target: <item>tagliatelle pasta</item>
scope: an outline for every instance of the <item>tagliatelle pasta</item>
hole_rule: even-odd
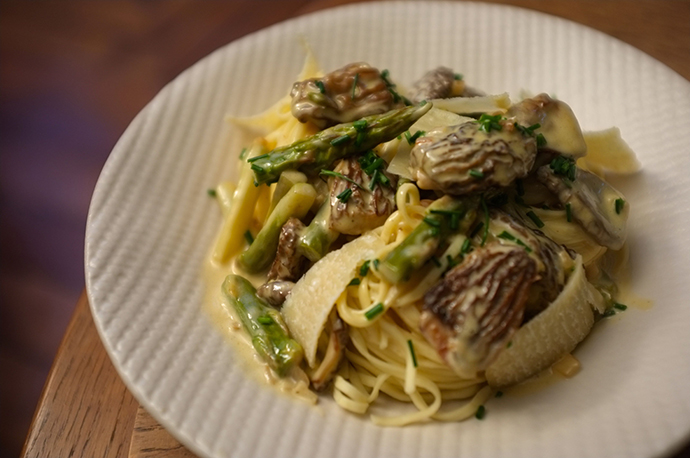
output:
[[[275,381],[291,384],[303,395],[307,383],[319,393],[329,393],[342,409],[369,417],[377,425],[398,426],[429,421],[459,421],[484,415],[484,405],[500,388],[523,381],[567,356],[590,331],[593,322],[619,308],[612,258],[624,248],[629,203],[600,176],[576,165],[601,173],[597,161],[611,168],[605,153],[606,138],[617,138],[616,155],[628,155],[615,134],[597,136],[597,155],[586,160],[586,142],[570,107],[543,94],[513,104],[506,94],[483,97],[454,72],[442,66],[427,73],[408,90],[396,86],[389,73],[357,62],[324,75],[310,56],[291,93],[261,115],[229,121],[255,135],[254,143],[242,153],[238,186],[222,184],[217,191],[225,219],[211,258],[214,270],[228,275],[222,285],[222,303],[249,336],[254,350]]]

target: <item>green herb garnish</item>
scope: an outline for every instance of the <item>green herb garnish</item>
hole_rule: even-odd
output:
[[[620,214],[623,209],[625,204],[625,200],[621,199],[623,198],[619,198],[615,200],[615,210],[616,214]]]
[[[245,239],[248,243],[250,245],[254,242],[254,238],[249,230],[248,230],[244,233],[244,237]]]
[[[408,338],[407,342],[411,357],[412,361],[414,367],[418,367],[418,365],[416,357],[412,340],[409,340]]]
[[[364,189],[361,185],[352,179],[338,172],[333,171],[329,170],[322,170],[318,173],[321,175],[330,176],[342,179],[351,183],[354,184],[361,189]]]
[[[470,169],[468,173],[468,174],[474,178],[484,178],[484,174],[482,171],[474,169]]]
[[[534,223],[537,227],[538,228],[542,228],[544,225],[543,221],[532,211],[531,210],[526,213],[526,214]]]
[[[217,195],[217,193],[215,189],[211,188],[209,189],[207,189],[207,193],[210,197],[214,197],[214,199]]]
[[[244,160],[246,157],[246,153],[247,155],[248,150],[247,148],[243,148],[240,153],[239,158],[240,160]]]
[[[497,391],[495,395],[496,398],[498,398],[502,397],[504,393],[501,391]]]
[[[576,165],[573,159],[562,156],[557,156],[551,161],[550,166],[554,173],[565,177],[572,181],[576,180]]]
[[[547,142],[547,141],[543,134],[542,133],[538,133],[536,136],[536,143],[538,148],[540,148],[546,146]]]
[[[362,281],[358,278],[353,278],[348,284],[348,286],[355,286],[360,284],[361,282]]]
[[[337,146],[342,145],[350,141],[352,139],[346,134],[331,140],[330,144],[333,146]]]
[[[616,314],[615,310],[612,309],[614,308],[609,308],[603,313],[603,317],[610,317],[615,315]]]
[[[613,304],[613,307],[619,310],[623,311],[627,309],[628,307],[628,306],[617,302]]]
[[[315,84],[318,88],[321,94],[325,94],[326,92],[325,86],[324,85],[322,81],[316,79]]]
[[[339,200],[344,203],[348,201],[351,196],[353,192],[351,188],[347,188],[344,190],[336,196],[338,200]]]
[[[572,222],[572,216],[571,205],[570,203],[566,203],[565,206],[566,218],[567,222]]]
[[[379,302],[364,313],[366,319],[370,321],[380,314],[384,311],[384,307],[382,303]]]
[[[367,274],[369,270],[370,260],[368,260],[364,262],[360,268],[359,272],[359,276],[361,277],[365,277]]]
[[[475,416],[477,419],[481,420],[485,417],[486,411],[484,405],[480,405],[477,410]]]
[[[260,324],[266,325],[270,325],[274,323],[274,322],[273,318],[268,315],[262,315],[258,317],[257,320]]]
[[[482,114],[478,120],[480,125],[479,130],[483,131],[487,133],[493,130],[500,131],[502,130],[502,126],[499,121],[501,121],[502,117],[501,115],[494,115]]]

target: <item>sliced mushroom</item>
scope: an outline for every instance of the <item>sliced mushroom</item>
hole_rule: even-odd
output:
[[[395,101],[388,84],[379,71],[365,63],[351,63],[320,78],[314,78],[295,83],[291,91],[292,101],[291,110],[293,115],[301,122],[311,122],[320,128],[323,128],[340,123],[350,122],[366,116],[384,113],[399,105]]]
[[[444,360],[458,375],[468,378],[474,377],[495,359],[521,324],[530,285],[538,279],[536,263],[523,248],[506,246],[495,243],[471,252],[462,263],[448,272],[442,280],[425,294],[420,326],[423,335],[433,345]]]
[[[357,158],[352,157],[341,160],[333,170],[348,179],[337,177],[329,177],[329,191],[331,209],[329,228],[343,234],[358,235],[382,225],[395,209],[395,177],[384,172],[386,166],[383,161],[378,170],[369,175],[365,172]],[[376,174],[383,174],[388,181],[389,185],[383,185],[377,177],[377,183],[372,187],[372,181]]]
[[[289,281],[276,280],[274,281],[270,281],[264,284],[257,289],[257,295],[267,301],[271,305],[276,308],[280,308],[296,283]]]
[[[438,190],[448,194],[459,195],[483,192],[491,189],[509,186],[515,179],[526,176],[534,163],[537,149],[535,139],[524,135],[515,128],[513,124],[505,121],[501,121],[501,130],[483,131],[479,123],[472,121],[455,126],[438,128],[418,139],[410,154],[410,166],[419,187],[423,189]]]
[[[528,321],[546,308],[561,293],[566,281],[566,271],[574,266],[574,258],[566,248],[553,241],[542,232],[528,227],[517,217],[498,209],[491,209],[489,229],[493,240],[504,245],[520,246],[537,261],[537,273],[540,278],[531,285],[525,305],[524,321]]]
[[[573,167],[571,176],[562,176],[552,169],[550,165],[546,165],[539,168],[536,173],[537,179],[556,195],[563,206],[568,206],[573,219],[599,244],[615,250],[622,248],[626,237],[626,224],[629,211],[622,194],[596,175],[578,168]]]
[[[561,154],[566,154],[577,158],[586,155],[586,144],[579,123],[572,110],[566,103],[552,98],[546,94],[540,94],[534,97],[526,99],[512,106],[506,114],[508,118],[524,127],[529,127],[537,124],[541,126],[535,131],[541,133],[546,141],[546,148]]]
[[[335,375],[344,354],[345,348],[349,341],[348,326],[334,311],[330,317],[330,334],[328,337],[328,342],[324,356],[319,366],[310,377],[313,386],[316,391],[320,391],[324,390]]]
[[[293,217],[288,219],[281,229],[276,256],[272,264],[267,277],[268,281],[279,280],[285,280],[295,282],[301,277],[308,267],[308,260],[298,252],[299,235],[305,226],[299,219]]]
[[[426,100],[450,97],[453,93],[454,84],[456,80],[454,72],[450,68],[444,67],[439,67],[429,71],[424,76],[414,83],[410,96],[411,100],[416,103]]]

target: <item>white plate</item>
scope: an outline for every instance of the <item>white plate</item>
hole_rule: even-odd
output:
[[[96,186],[89,214],[86,239],[86,272],[88,293],[95,321],[106,348],[122,378],[143,406],[184,444],[201,456],[400,457],[428,456],[519,457],[663,456],[689,438],[690,426],[690,268],[687,193],[690,165],[690,84],[668,68],[626,44],[574,23],[529,11],[489,4],[420,2],[361,4],[304,16],[249,35],[213,53],[176,78],[137,116],[115,147]],[[352,61],[366,61],[379,68],[388,68],[395,80],[409,84],[427,69],[442,63],[464,74],[466,80],[490,93],[525,90],[551,92],[571,105],[586,130],[617,125],[639,156],[645,171],[630,179],[615,181],[631,202],[630,241],[635,291],[655,302],[650,311],[630,310],[594,333],[576,353],[585,368],[576,378],[526,396],[490,401],[486,420],[380,429],[363,418],[343,412],[325,397],[316,408],[278,395],[248,379],[238,366],[233,351],[200,308],[204,291],[200,270],[220,222],[219,212],[205,191],[228,176],[242,145],[226,131],[224,114],[247,115],[261,111],[287,92],[303,61],[300,35],[310,42],[324,69],[331,70]]]

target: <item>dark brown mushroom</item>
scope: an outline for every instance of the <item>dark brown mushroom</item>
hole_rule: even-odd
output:
[[[387,112],[402,104],[396,102],[387,82],[378,70],[365,63],[351,63],[320,78],[312,78],[294,84],[291,93],[292,99],[291,112],[301,122],[311,122],[320,128],[325,128],[336,124],[354,121],[363,117]]]
[[[293,217],[288,219],[281,229],[276,256],[272,264],[267,277],[268,281],[279,280],[284,280],[294,282],[298,280],[306,270],[308,266],[308,260],[298,252],[299,236],[305,225],[298,219]]]
[[[352,181],[349,181],[337,176],[329,178],[329,190],[331,210],[329,222],[329,228],[343,234],[354,235],[359,235],[382,225],[395,209],[395,190],[396,178],[392,175],[385,173],[385,163],[381,158],[381,165],[375,173],[384,175],[390,184],[384,185],[377,178],[377,183],[373,186],[374,172],[370,175],[365,172],[357,158],[351,157],[340,161],[333,170]]]
[[[524,135],[510,123],[501,121],[501,130],[484,131],[479,123],[472,121],[455,126],[439,128],[431,131],[417,140],[410,154],[410,166],[419,188],[437,190],[454,195],[465,195],[509,186],[515,179],[526,176],[534,163],[537,149],[535,139]]]
[[[495,243],[471,252],[462,263],[448,272],[442,280],[425,294],[420,326],[422,333],[448,365],[462,377],[472,378],[489,365],[506,345],[521,324],[530,285],[538,279],[536,263],[522,247],[503,246]]]

